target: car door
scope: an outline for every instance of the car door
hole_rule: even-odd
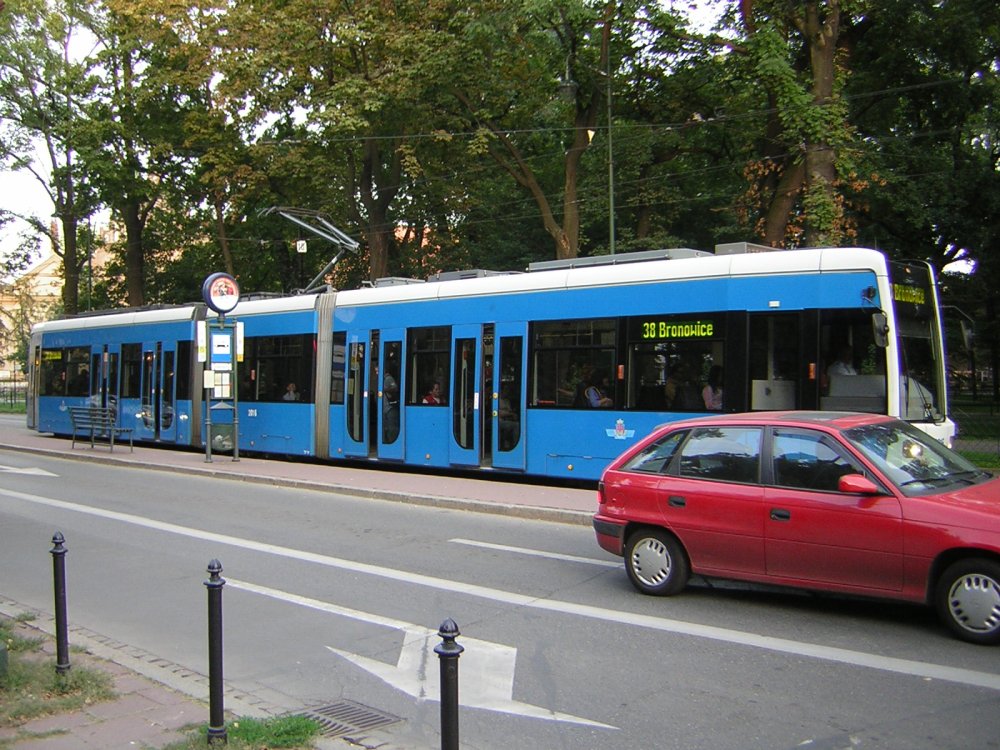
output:
[[[832,436],[815,430],[784,428],[774,428],[771,434],[771,485],[765,491],[766,518],[765,525],[766,568],[768,575],[788,581],[853,587],[876,591],[898,591],[902,588],[903,565],[903,537],[901,507],[896,497],[890,494],[864,495],[840,492],[837,488],[839,476],[852,473],[864,474],[863,468]]]
[[[759,482],[760,454],[763,429],[755,426],[698,427],[691,434],[672,463],[671,476],[660,481],[660,501],[663,518],[682,540],[696,572],[723,576],[732,575],[761,576],[764,570],[763,519],[763,489]]]

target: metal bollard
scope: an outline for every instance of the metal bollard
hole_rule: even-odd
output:
[[[67,550],[64,545],[65,539],[61,531],[56,531],[52,538],[53,547],[50,551],[53,557],[53,571],[56,641],[57,650],[56,671],[57,675],[65,675],[70,669],[67,617],[67,607],[65,565],[65,557]]]
[[[460,633],[457,625],[450,617],[441,624],[438,634],[443,642],[434,648],[439,657],[440,666],[441,700],[441,750],[459,750],[459,723],[458,710],[459,706],[458,685],[458,659],[465,648],[455,642]]]
[[[208,565],[209,579],[204,582],[208,592],[208,635],[210,714],[210,720],[207,734],[208,744],[228,744],[224,713],[222,598],[222,590],[226,581],[221,577],[222,567],[221,562],[214,558]]]

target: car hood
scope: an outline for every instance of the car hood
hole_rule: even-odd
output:
[[[904,514],[909,520],[953,523],[962,526],[972,526],[993,531],[1000,531],[1000,478],[994,478],[975,485],[958,488],[954,490],[930,495],[911,497],[904,500]],[[946,516],[942,517],[942,511],[946,512]]]

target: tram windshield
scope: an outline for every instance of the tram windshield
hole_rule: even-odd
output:
[[[892,263],[891,267],[893,296],[898,330],[900,382],[899,386],[900,416],[909,421],[941,421],[945,415],[945,392],[943,356],[938,316],[929,268],[923,264]]]

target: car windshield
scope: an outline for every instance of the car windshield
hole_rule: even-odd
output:
[[[904,422],[889,422],[848,429],[843,435],[870,460],[896,485],[905,493],[916,495],[939,491],[948,486],[978,484],[991,476],[933,438]]]

